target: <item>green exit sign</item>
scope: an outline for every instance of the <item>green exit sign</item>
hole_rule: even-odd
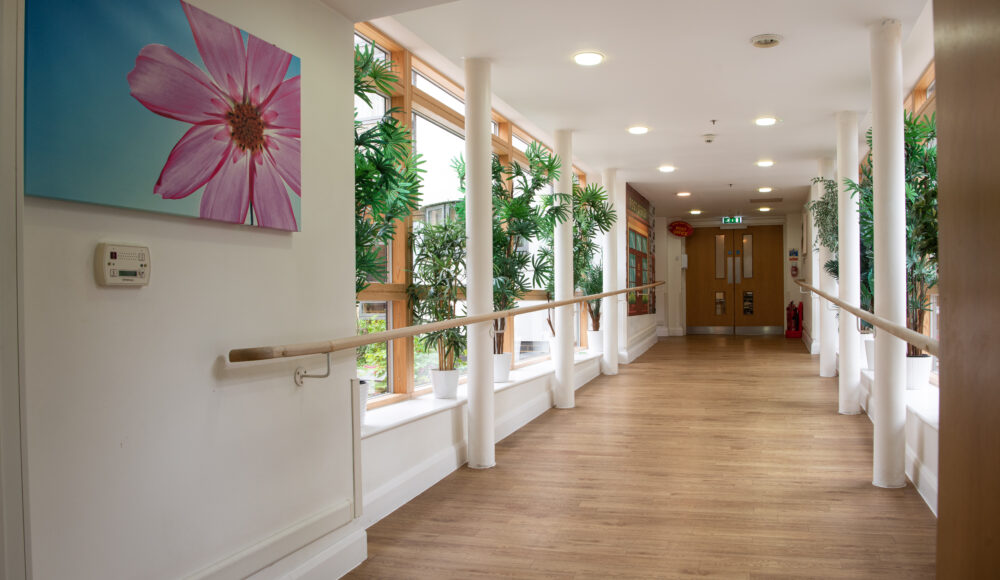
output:
[[[722,218],[722,224],[742,224],[742,216],[727,216]]]

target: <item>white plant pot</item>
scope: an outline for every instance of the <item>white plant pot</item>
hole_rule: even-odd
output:
[[[509,382],[510,369],[512,360],[513,353],[506,353],[498,354],[494,353],[493,358],[493,366],[494,382]]]
[[[862,335],[862,339],[865,357],[868,370],[874,370],[875,362],[875,340],[873,335],[869,334],[870,335]]]
[[[933,359],[929,356],[922,356],[914,357],[906,356],[906,389],[920,389],[928,386]]]
[[[588,344],[588,352],[593,353],[598,353],[603,352],[603,332],[601,331],[587,330]]]
[[[433,390],[435,398],[442,399],[456,399],[459,374],[458,370],[451,370],[443,371],[435,369],[430,371]]]

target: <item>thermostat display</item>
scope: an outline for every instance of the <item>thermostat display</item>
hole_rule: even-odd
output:
[[[151,267],[150,253],[148,247],[134,245],[101,243],[97,247],[95,254],[95,272],[98,284],[104,286],[144,286],[149,283]]]

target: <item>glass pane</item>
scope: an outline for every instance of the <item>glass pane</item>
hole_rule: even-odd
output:
[[[550,340],[553,336],[549,323],[549,315],[553,317],[552,323],[554,326],[554,311],[544,310],[516,316],[514,324],[514,345],[515,361],[523,361],[550,355]],[[520,301],[516,306],[525,307],[542,304],[546,301]]]
[[[422,203],[424,207],[444,202],[456,201],[464,196],[459,190],[458,176],[452,166],[453,160],[464,154],[465,146],[463,138],[433,122],[419,115],[414,115],[415,150],[422,156],[424,169],[422,189]]]
[[[391,241],[388,245],[379,245],[378,252],[378,257],[385,261],[386,268],[385,269],[385,276],[382,280],[371,274],[367,275],[367,281],[370,283],[390,283],[391,263]]]
[[[744,234],[742,238],[743,252],[743,278],[752,278],[753,274],[753,234]]]
[[[725,267],[726,263],[725,246],[726,237],[723,233],[715,236],[715,278],[718,279],[725,278]]]
[[[417,71],[414,71],[413,80],[414,86],[423,91],[449,108],[463,115],[465,114],[465,107],[464,102]]]
[[[354,97],[354,104],[357,121],[361,122],[365,129],[370,128],[376,121],[384,116],[388,108],[389,99],[381,94],[368,95],[373,104],[370,106],[357,96]]]
[[[499,135],[499,126],[497,122],[493,121],[491,121],[491,133],[494,135]]]
[[[526,151],[529,145],[528,142],[520,138],[516,135],[512,135],[512,144],[514,148],[522,152]]]
[[[368,381],[368,396],[371,397],[393,392],[391,378],[391,344],[387,342],[361,346],[356,349],[356,360],[358,377]],[[388,330],[390,314],[389,302],[381,302],[359,302],[357,309],[357,331],[359,335]]]

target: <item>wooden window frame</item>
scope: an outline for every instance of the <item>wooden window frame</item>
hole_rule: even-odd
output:
[[[394,64],[399,80],[393,84],[389,97],[391,108],[397,109],[393,117],[412,131],[414,114],[418,114],[461,136],[465,137],[465,120],[464,116],[415,86],[413,82],[414,70],[465,103],[465,88],[415,55],[367,21],[354,25],[354,31],[388,53]],[[412,325],[413,318],[405,288],[412,282],[412,253],[409,242],[415,216],[410,216],[397,226],[391,245],[389,282],[382,284],[372,284],[356,296],[359,301],[387,301],[391,312],[390,318],[394,328]],[[414,379],[414,339],[410,337],[392,341],[391,384],[394,392],[369,399],[367,407],[371,409],[411,399],[431,392],[431,386],[416,386]],[[535,138],[493,109],[491,119],[498,125],[498,134],[491,133],[493,151],[505,164],[515,160],[525,165],[528,161],[522,152],[513,147],[512,139],[515,134],[529,143],[537,141],[551,151],[550,147]],[[516,319],[508,317],[504,347],[513,352]],[[586,309],[580,307],[580,350],[587,346],[586,331],[588,327]],[[549,355],[519,362],[512,356],[511,369],[518,369],[549,360]],[[549,300],[545,290],[531,290],[523,300]],[[587,177],[579,167],[573,166],[572,170],[583,186]]]

